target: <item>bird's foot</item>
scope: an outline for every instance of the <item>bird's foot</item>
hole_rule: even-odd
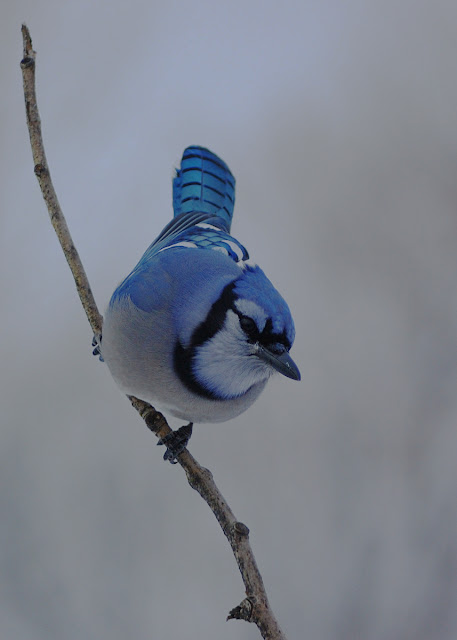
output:
[[[98,355],[101,362],[105,361],[104,360],[101,354],[101,350],[102,336],[101,334],[95,334],[92,341],[92,347],[96,347],[93,350],[92,354],[96,356]]]
[[[164,454],[163,459],[173,464],[177,463],[177,457],[186,447],[191,437],[192,433],[193,423],[186,424],[177,430],[173,431],[163,438],[158,440],[157,445],[166,445],[167,448]]]

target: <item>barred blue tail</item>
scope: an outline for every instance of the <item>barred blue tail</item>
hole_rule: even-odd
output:
[[[183,213],[202,212],[216,215],[224,220],[228,231],[230,231],[235,197],[235,180],[227,165],[217,156],[209,150],[199,146],[190,146],[184,150],[181,162],[181,166],[176,172],[176,176],[173,181],[173,205],[175,217]]]

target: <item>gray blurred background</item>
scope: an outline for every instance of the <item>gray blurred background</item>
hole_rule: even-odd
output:
[[[321,640],[454,640],[457,636],[457,4],[452,1],[213,1],[88,2],[7,0],[2,3],[0,26],[1,137],[0,244],[1,330],[0,533],[0,637],[7,640],[153,639],[258,639],[257,628],[224,617],[244,597],[241,580],[225,540],[208,508],[186,483],[182,469],[164,464],[154,440],[90,350],[91,334],[35,180],[25,121],[20,70],[22,20],[30,27],[37,56],[38,95],[48,158],[58,195],[100,307],[171,216],[171,178],[185,145],[202,143],[221,155],[238,179],[234,231],[286,298],[296,319],[297,337],[292,354],[302,370],[302,383],[276,378],[252,410],[227,424],[197,426],[190,449],[210,469],[239,519],[247,523],[273,608],[289,638]]]

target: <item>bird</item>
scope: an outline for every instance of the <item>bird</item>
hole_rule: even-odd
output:
[[[105,362],[113,378],[124,393],[137,397],[188,423],[157,442],[166,445],[164,459],[174,464],[188,443],[194,423],[223,422],[238,416],[253,404],[265,387],[270,377],[277,372],[293,380],[300,381],[300,372],[289,353],[295,338],[294,322],[288,305],[258,265],[252,261],[243,245],[230,234],[235,200],[235,179],[226,163],[209,149],[194,145],[186,148],[172,183],[174,216],[148,248],[132,271],[115,289],[105,313],[101,335],[95,337],[94,352]]]

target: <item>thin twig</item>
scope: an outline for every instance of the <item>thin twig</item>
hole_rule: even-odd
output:
[[[229,506],[214,482],[211,472],[200,465],[187,450],[178,456],[178,461],[185,471],[189,483],[204,499],[217,519],[231,546],[245,586],[246,598],[230,612],[227,619],[240,619],[255,623],[265,640],[286,640],[269,605],[262,578],[257,566],[249,541],[249,530],[243,523],[238,522]],[[28,28],[22,24],[23,48],[23,58],[21,62],[27,122],[35,167],[34,171],[38,179],[51,221],[73,275],[80,299],[94,333],[100,335],[102,328],[102,318],[96,304],[83,266],[73,242],[55,192],[45,154],[35,90],[35,53]],[[139,413],[150,430],[160,437],[167,435],[171,430],[162,414],[158,412],[150,405],[132,396],[128,396],[132,405]]]
[[[26,25],[22,25],[23,47],[23,57],[21,64],[27,121],[34,163],[34,169],[47,206],[50,218],[74,278],[80,299],[93,331],[97,334],[101,333],[102,317],[97,308],[84,268],[74,245],[59,203],[50,175],[44,148],[41,130],[41,123],[36,99],[35,82],[35,58],[36,54],[32,47],[31,37]]]

